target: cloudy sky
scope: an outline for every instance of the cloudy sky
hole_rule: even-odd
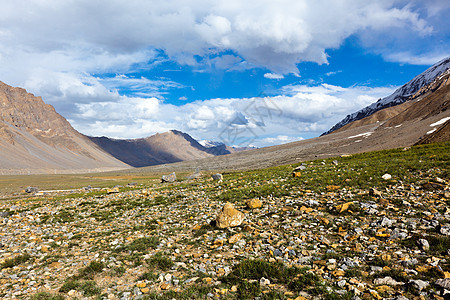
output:
[[[26,0],[20,1],[0,0],[0,80],[10,85],[23,87],[51,104],[83,134],[121,138],[138,138],[173,129],[185,131],[195,138],[227,142],[232,145],[246,145],[265,146],[318,136],[347,115],[385,96],[450,53],[450,0],[418,0],[414,1],[388,0],[367,1],[353,0],[264,0],[252,1],[230,0],[64,0]]]

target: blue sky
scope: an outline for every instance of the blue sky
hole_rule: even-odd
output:
[[[220,141],[239,146],[266,146],[318,136],[347,115],[391,93],[398,87],[449,55],[450,43],[450,2],[442,0],[414,1],[381,0],[374,3],[353,0],[331,1],[289,0],[246,2],[236,0],[106,1],[58,1],[54,0],[18,2],[0,0],[3,12],[0,18],[0,80],[8,84],[25,88],[56,108],[78,130],[84,134],[120,138],[138,138],[174,129],[190,133],[194,138]]]

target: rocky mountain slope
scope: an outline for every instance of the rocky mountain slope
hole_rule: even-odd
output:
[[[72,127],[67,120],[57,113],[51,105],[45,104],[41,98],[28,93],[24,89],[11,87],[0,81],[0,174],[16,173],[34,173],[63,172],[120,169],[130,167],[106,153]]]
[[[419,91],[425,86],[429,85],[431,83],[443,73],[450,68],[450,56],[434,65],[421,74],[420,74],[398,89],[390,96],[383,98],[372,104],[356,112],[346,116],[344,119],[335,125],[328,131],[323,134],[324,135],[328,134],[350,123],[367,117],[383,109],[401,104],[411,99],[411,96],[415,95]]]

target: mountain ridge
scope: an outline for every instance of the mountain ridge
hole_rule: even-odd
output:
[[[440,75],[445,72],[450,68],[450,57],[447,57],[432,66],[422,73],[416,76],[410,81],[399,88],[392,94],[373,103],[354,113],[348,115],[342,120],[321,135],[322,136],[333,132],[348,124],[365,118],[377,112],[377,111],[404,103],[412,96],[419,92],[421,88],[429,84],[433,81]]]

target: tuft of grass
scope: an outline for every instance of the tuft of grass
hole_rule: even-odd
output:
[[[253,299],[258,296],[261,299],[282,299],[284,296],[276,291],[266,291],[262,292],[259,282],[260,278],[264,277],[268,279],[273,283],[283,285],[287,289],[293,292],[298,293],[304,291],[311,295],[316,295],[323,299],[352,299],[354,293],[346,293],[342,295],[336,293],[322,281],[320,277],[313,273],[307,272],[307,269],[302,269],[294,267],[287,267],[285,264],[277,262],[268,262],[261,260],[243,260],[233,268],[232,272],[220,280],[225,284],[238,284],[238,299]]]
[[[66,293],[70,291],[71,290],[75,290],[83,292],[85,296],[91,296],[95,295],[100,294],[101,290],[97,285],[95,281],[91,280],[85,281],[74,280],[70,280],[63,284],[63,285],[59,290],[60,293]]]
[[[94,281],[85,281],[80,285],[80,289],[84,294],[86,296],[93,296],[101,293],[101,288],[97,286],[96,282]]]
[[[288,285],[290,289],[294,291],[299,292],[311,287],[316,287],[314,286],[320,285],[321,280],[318,276],[312,273],[305,273],[291,281]]]
[[[166,256],[164,256],[162,252],[158,252],[149,259],[148,258],[147,263],[152,267],[154,267],[160,270],[165,271],[171,268],[174,264],[172,260]]]
[[[159,242],[159,238],[155,236],[150,236],[152,237],[145,237],[137,239],[133,241],[129,244],[119,248],[116,251],[120,252],[125,251],[147,252],[149,248],[154,249],[158,246]]]
[[[437,254],[445,254],[448,249],[450,249],[450,237],[448,236],[440,236],[430,235],[425,237],[419,234],[415,234],[409,238],[401,241],[400,242],[401,245],[408,248],[417,248],[418,246],[418,240],[423,238],[427,239],[430,246],[430,248],[427,252],[427,253],[436,255]]]
[[[345,269],[345,274],[344,276],[348,278],[354,277],[359,278],[361,278],[361,270],[360,270],[356,268],[350,268],[346,270]]]
[[[31,256],[28,254],[25,254],[17,256],[16,257],[5,260],[5,262],[0,265],[0,269],[8,268],[12,268],[13,267],[24,263],[31,259]]]
[[[91,261],[89,265],[79,270],[79,275],[78,273],[77,278],[82,279],[93,279],[95,275],[96,274],[102,272],[102,271],[105,267],[105,264],[101,262],[95,261]]]
[[[60,295],[54,295],[50,293],[46,292],[40,292],[38,293],[33,295],[30,299],[33,300],[63,300],[65,299],[64,296]]]
[[[377,278],[381,278],[389,276],[390,277],[397,281],[402,282],[407,282],[409,281],[409,277],[408,279],[407,275],[403,269],[392,268],[392,269],[378,273],[376,275]]]
[[[155,281],[158,277],[155,273],[151,272],[146,272],[144,273],[140,276],[139,276],[138,280],[142,280]]]
[[[371,265],[382,267],[389,266],[392,264],[390,262],[382,259],[382,258],[378,256],[376,257],[371,261],[370,262]]]
[[[200,229],[196,230],[194,233],[194,237],[198,237],[203,235],[207,233],[212,230],[214,230],[217,228],[209,224],[203,224]]]
[[[76,290],[80,287],[81,283],[80,281],[76,280],[69,280],[64,283],[59,290],[60,293],[66,293],[70,291],[71,290]]]
[[[275,283],[285,283],[291,278],[304,271],[300,269],[296,268],[287,268],[284,264],[280,263],[272,263],[261,260],[244,260],[234,267],[233,271],[224,278],[224,282],[235,284],[240,283],[244,279],[249,279],[258,280],[262,277],[264,277]]]
[[[119,267],[114,267],[111,271],[111,273],[110,271],[111,276],[115,276],[119,277],[123,275],[125,273],[126,269],[122,266],[117,266]]]
[[[239,284],[238,289],[238,295],[239,299],[252,299],[259,295],[261,293],[261,289],[259,283],[260,282],[251,282],[243,281]]]

